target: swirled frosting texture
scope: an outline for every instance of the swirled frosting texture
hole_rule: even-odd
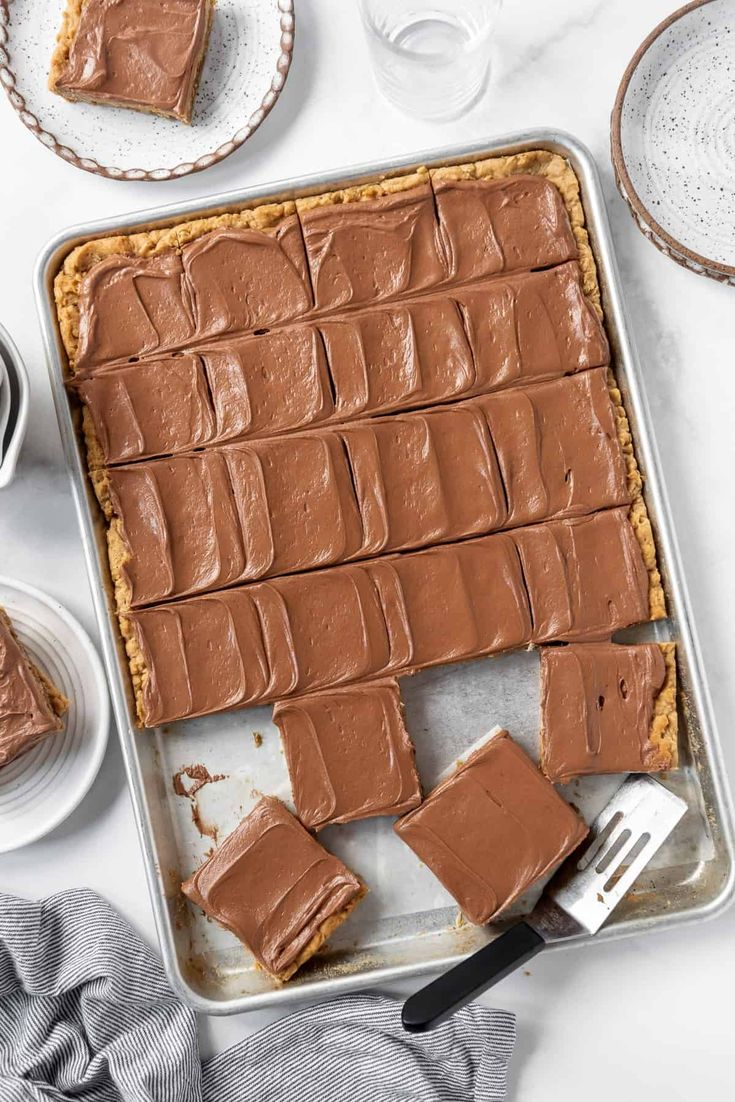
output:
[[[468,920],[479,925],[488,923],[542,877],[554,869],[585,837],[588,829],[582,819],[568,806],[505,731],[498,733],[473,754],[416,809],[395,823],[395,832],[421,859],[454,897]]]
[[[130,651],[140,714],[146,724],[314,692],[544,641],[599,638],[648,616],[648,576],[628,512],[627,474],[606,382],[609,349],[595,309],[583,294],[574,235],[559,190],[541,175],[454,179],[419,171],[412,176],[222,215],[180,225],[164,239],[177,247],[156,253],[162,239],[143,234],[124,239],[130,255],[110,255],[81,276],[75,385],[85,405],[85,426],[96,487],[110,520],[110,556]]]
[[[343,823],[372,816],[404,814],[421,803],[421,791],[414,760],[414,749],[404,725],[398,683],[394,678],[277,702],[272,717],[279,728],[288,767],[295,806],[300,821],[309,828],[318,829],[331,823]]]
[[[149,109],[188,121],[192,96],[206,39],[210,7],[209,0],[86,0],[82,8],[76,32],[70,46],[66,66],[55,81],[55,90],[100,102]]]
[[[9,619],[4,611],[0,609],[0,766],[5,765],[34,746],[37,742],[51,734],[61,731],[64,725],[52,706],[48,693],[14,633]]]
[[[231,445],[160,460],[112,468],[106,474],[110,505],[126,550],[121,570],[133,607],[247,581],[459,539],[560,516],[578,515],[628,502],[626,473],[603,369],[436,409],[272,439]]]
[[[279,578],[129,613],[129,621],[145,663],[146,675],[140,690],[140,714],[147,727],[181,718],[285,697],[554,640],[599,638],[648,617],[648,575],[625,507],[413,552]]]
[[[237,439],[280,434],[312,426],[351,421],[365,416],[410,409],[500,390],[517,384],[555,378],[608,364],[609,353],[602,326],[582,293],[577,265],[569,263],[547,271],[516,275],[451,294],[438,294],[392,306],[358,311],[316,324],[300,324],[258,336],[229,338],[194,353],[143,363],[94,368],[75,383],[92,419],[104,462],[117,463]]]
[[[297,214],[288,203],[282,217],[260,226],[257,211],[244,214],[242,224],[222,226],[182,243],[180,249],[149,256],[113,255],[93,266],[82,279],[79,297],[79,336],[75,370],[84,372],[108,364],[198,345],[216,335],[239,335],[315,315],[322,316],[431,293],[439,288],[480,281],[488,276],[550,267],[576,258],[576,244],[562,201],[554,185],[538,177],[519,176],[499,181],[476,180],[447,185],[426,183],[359,201],[335,201],[333,196],[297,201]]]
[[[326,924],[339,918],[357,901],[362,889],[357,877],[338,859],[322,847],[278,800],[267,797],[262,799],[236,829],[182,887],[185,894],[211,917],[231,931],[247,946],[264,969],[280,979],[286,979],[298,967],[314,939],[323,932]]]
[[[577,256],[576,244],[560,192],[543,178],[529,175],[496,180],[491,186],[483,179],[450,180],[444,178],[433,181],[440,233],[444,244],[449,279],[458,282],[476,280],[499,272],[547,267],[569,260]]]
[[[287,214],[273,225],[264,228],[253,225],[223,227],[190,241],[179,250],[146,257],[115,255],[99,262],[83,278],[79,301],[79,343],[75,369],[82,374],[96,371],[111,363],[122,363],[177,350],[185,350],[191,345],[229,332],[242,332],[289,321],[309,311],[313,302],[300,228],[295,214]]]
[[[664,684],[666,669],[660,646],[653,644],[625,646],[608,643],[600,643],[541,649],[542,730],[542,757],[544,773],[554,782],[562,783],[580,774],[646,772],[668,768],[671,763],[670,756],[650,739],[655,701]]]
[[[428,182],[408,190],[355,202],[337,203],[304,200],[298,206],[317,309],[326,311],[349,305],[362,305],[430,288],[444,281],[447,274],[439,228],[434,212],[432,187]]]

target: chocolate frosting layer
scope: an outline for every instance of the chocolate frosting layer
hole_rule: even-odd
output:
[[[446,278],[445,260],[434,211],[434,202],[431,184],[425,183],[407,190],[353,202],[324,202],[311,205],[307,199],[298,204],[317,310],[333,310],[341,306],[366,304],[436,286]]]
[[[186,118],[194,81],[197,75],[208,23],[208,6],[205,0],[86,0],[82,8],[77,31],[69,50],[68,63],[57,81],[57,87],[100,101],[113,101],[118,104],[150,108],[182,118]]]
[[[671,761],[650,738],[655,701],[664,684],[666,671],[661,649],[655,644],[623,646],[610,643],[544,648],[541,652],[542,735],[542,769],[553,782],[562,783],[578,775],[605,773],[649,772],[669,767]]]
[[[272,717],[280,730],[298,817],[305,826],[317,830],[331,823],[341,823],[380,815],[400,815],[418,806],[421,800],[421,791],[414,760],[414,749],[404,725],[398,683],[394,678],[275,703]]]
[[[44,687],[12,630],[9,617],[0,609],[0,767],[5,765],[34,746],[44,737],[62,730],[63,724],[54,710]]]
[[[224,333],[246,331],[298,318],[310,309],[312,300],[302,238],[297,218],[293,213],[269,228],[220,228],[193,240],[177,252],[166,252],[150,257],[113,256],[96,264],[83,278],[79,298],[79,336],[76,371],[85,375],[106,365],[181,349]]]
[[[145,363],[94,369],[75,383],[90,414],[107,463],[115,463],[234,439],[278,434],[315,425],[351,421],[366,415],[411,409],[498,390],[515,384],[554,378],[608,363],[609,353],[602,326],[582,293],[578,268],[570,263],[549,271],[514,276],[450,295],[433,295],[421,300],[236,340],[228,340],[194,354]]]
[[[325,924],[354,902],[362,890],[359,881],[341,861],[322,847],[278,800],[267,797],[262,799],[236,829],[181,888],[188,898],[242,941],[266,970],[275,977],[291,968]]]
[[[584,822],[565,802],[504,730],[477,750],[417,808],[393,825],[397,834],[424,862],[456,900],[465,916],[478,926],[489,922],[572,852],[588,832]]]
[[[98,263],[83,277],[79,297],[79,330],[76,366],[81,373],[112,361],[125,362],[170,349],[183,348],[195,337],[195,324],[184,278],[184,270],[180,255],[174,251],[151,257],[112,256]]]
[[[582,375],[431,410],[369,421],[337,430],[323,429],[287,437],[226,446],[166,459],[113,468],[106,475],[113,510],[128,558],[122,568],[133,606],[271,576],[488,533],[557,516],[578,515],[629,502],[625,469],[603,368]]]
[[[573,377],[509,390],[474,402],[485,417],[498,460],[508,507],[503,527],[526,525],[547,517],[577,515],[628,502],[626,465],[618,438],[614,411],[608,390],[606,369],[602,368]]]
[[[243,332],[288,321],[309,311],[313,303],[302,237],[297,217],[290,214],[270,229],[218,229],[199,237],[183,247],[181,254],[185,277],[185,289],[191,297],[196,336],[207,339],[226,333]]]
[[[577,248],[563,200],[557,188],[542,176],[518,175],[496,180],[480,179],[452,180],[434,177],[433,184],[440,230],[445,249],[449,278],[456,282],[477,280],[499,272],[547,267],[576,258]]]
[[[79,380],[75,386],[89,414],[100,449],[100,459],[107,463],[118,463],[202,446],[217,437],[219,428],[210,397],[206,372],[200,356],[186,354],[163,362],[155,361],[145,364],[135,364]],[[245,429],[247,409],[243,409],[241,418],[235,410],[231,420]]]
[[[339,437],[331,432],[229,447],[112,469],[107,474],[111,502],[127,552],[122,571],[134,605],[143,605],[170,597],[225,587],[234,583],[273,574],[283,574],[358,557],[364,550],[365,539],[359,506],[354,493],[349,463]]]
[[[539,177],[518,176],[507,180],[437,184],[437,221],[430,184],[358,202],[300,202],[299,216],[288,214],[274,226],[253,229],[219,227],[183,245],[180,251],[148,257],[113,256],[97,264],[83,277],[79,299],[79,338],[76,369],[85,372],[102,365],[189,347],[223,334],[233,335],[298,319],[311,312],[328,313],[429,292],[443,284],[474,282],[499,273],[549,267],[576,258],[576,246],[564,205],[555,187]]]
[[[284,697],[553,640],[597,637],[648,618],[648,577],[638,542],[623,507],[586,516],[413,552],[263,582],[130,613],[129,620],[146,668],[142,689],[143,718],[146,725]]]

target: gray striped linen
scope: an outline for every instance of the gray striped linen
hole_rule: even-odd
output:
[[[429,1035],[406,1035],[400,1024],[400,1002],[379,994],[354,994],[304,1009],[249,1037],[201,1066],[195,1015],[169,990],[160,960],[107,902],[88,889],[73,889],[36,903],[0,894],[0,1102],[281,1102],[452,1102],[463,1099],[486,1102],[506,1099],[507,1068],[516,1036],[513,1014],[470,1006]]]

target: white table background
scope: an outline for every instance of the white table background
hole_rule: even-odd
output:
[[[253,139],[228,160],[204,173],[170,183],[120,183],[97,178],[69,166],[40,146],[0,95],[0,318],[15,338],[32,378],[30,427],[15,483],[0,495],[0,572],[40,586],[62,602],[95,634],[92,608],[44,363],[31,286],[33,263],[46,239],[66,225],[271,180],[540,125],[566,128],[590,147],[600,166],[638,347],[730,775],[735,777],[732,611],[735,606],[733,476],[735,465],[734,289],[691,274],[665,258],[640,235],[614,187],[609,157],[609,116],[618,82],[639,41],[674,7],[670,0],[508,0],[498,28],[492,84],[483,99],[460,121],[430,124],[406,118],[382,100],[373,83],[354,0],[298,0],[295,60],[281,100]],[[542,957],[496,990],[488,1002],[517,1012],[518,1044],[512,1071],[512,1097],[523,1102],[618,1102],[623,1096],[650,1101],[730,1098],[734,1083],[732,993],[735,986],[735,909],[708,925]],[[156,936],[115,732],[97,783],[75,814],[46,840],[0,858],[0,888],[36,898],[70,886],[89,885],[108,897],[151,942]],[[278,1016],[266,1012],[202,1021],[202,1054],[221,1049]]]

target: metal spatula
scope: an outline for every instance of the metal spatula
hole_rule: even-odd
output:
[[[685,813],[686,803],[648,775],[635,775],[625,781],[594,822],[585,843],[558,869],[534,910],[525,919],[410,997],[403,1007],[402,1019],[405,1029],[412,1032],[428,1031],[541,951],[549,943],[586,933],[595,935]]]

